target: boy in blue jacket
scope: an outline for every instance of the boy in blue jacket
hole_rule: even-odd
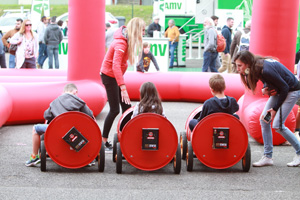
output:
[[[239,106],[236,101],[233,97],[226,96],[224,93],[225,88],[226,88],[224,79],[221,75],[217,74],[211,77],[209,81],[209,85],[211,90],[211,93],[215,96],[205,101],[201,111],[200,113],[200,117],[197,119],[192,119],[189,123],[189,127],[192,132],[194,128],[204,117],[208,115],[219,112],[226,113],[236,116],[237,118],[239,117],[235,114],[233,114],[239,110]]]

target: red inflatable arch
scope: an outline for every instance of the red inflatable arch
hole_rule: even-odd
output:
[[[250,51],[256,54],[267,56],[272,56],[278,58],[289,70],[293,71],[295,56],[297,32],[299,4],[299,0],[290,0],[288,3],[284,0],[266,0],[262,1],[258,0],[254,0],[253,3],[251,33]],[[259,118],[267,100],[267,98],[262,97],[261,91],[262,83],[260,83],[257,88],[256,95],[254,95],[250,92],[246,90],[244,96],[239,100],[240,108],[239,115],[247,130],[254,139],[262,144],[262,136],[259,122]],[[295,111],[290,113],[286,121],[286,126],[294,132],[295,126]],[[275,146],[282,143],[286,140],[273,130],[273,142]]]
[[[9,69],[5,70],[0,70],[0,97],[1,101],[0,112],[0,127],[5,123],[8,124],[31,123],[43,120],[43,112],[48,107],[50,102],[62,93],[63,86],[69,82],[75,83],[79,90],[79,95],[88,105],[93,110],[94,115],[98,115],[103,108],[106,102],[106,94],[103,86],[101,86],[99,73],[101,64],[105,53],[104,42],[105,44],[105,1],[101,1],[89,0],[85,1],[79,0],[69,1],[69,64],[67,73],[60,70],[30,70],[26,69],[22,70]],[[97,26],[85,26],[85,31],[82,31],[82,24],[94,23],[92,19],[97,19]],[[92,34],[96,37],[91,37]],[[93,38],[92,43],[90,39]]]

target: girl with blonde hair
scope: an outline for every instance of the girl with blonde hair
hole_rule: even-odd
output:
[[[114,40],[110,46],[104,58],[100,72],[102,81],[105,87],[109,104],[110,110],[104,122],[103,135],[102,139],[105,144],[107,150],[111,150],[112,146],[107,140],[111,127],[115,118],[120,112],[119,105],[120,104],[122,108],[122,112],[124,112],[131,107],[129,98],[124,80],[123,75],[126,71],[128,66],[127,59],[133,65],[135,61],[135,57],[142,49],[142,38],[145,33],[145,22],[140,18],[134,18],[129,21],[128,26],[122,26],[115,32],[114,36]]]
[[[38,36],[32,30],[32,24],[30,20],[26,18],[22,24],[20,31],[15,34],[11,39],[10,43],[13,44],[17,44],[18,46],[16,53],[16,68],[20,69],[21,68],[29,68],[33,69],[36,68],[36,59],[38,56],[39,49],[38,40]]]

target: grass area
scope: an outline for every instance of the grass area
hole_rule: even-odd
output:
[[[144,6],[134,5],[133,10],[131,5],[110,5],[106,6],[106,11],[111,13],[115,16],[124,16],[126,20],[126,25],[128,22],[132,17],[132,13],[133,13],[133,17],[139,17],[143,19],[146,23],[148,26],[151,22],[153,9],[153,6]],[[50,10],[51,16],[59,16],[67,12],[68,12],[68,5],[50,5]],[[0,3],[0,17],[3,13],[3,10],[8,9],[20,9],[21,5],[1,5]],[[24,9],[30,9],[32,5],[24,5]]]

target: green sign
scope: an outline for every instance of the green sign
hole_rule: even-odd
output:
[[[66,42],[67,43],[63,42],[59,44],[59,50],[58,48],[59,54],[59,55],[64,54],[62,55],[67,55],[68,53],[68,43]]]
[[[161,56],[165,56],[167,47],[167,44],[151,44],[150,50],[153,54],[155,56],[159,56],[157,55]]]

